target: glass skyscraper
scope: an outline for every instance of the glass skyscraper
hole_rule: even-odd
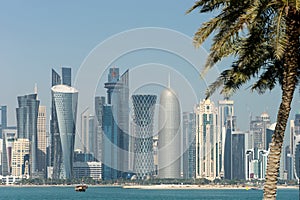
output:
[[[30,95],[18,96],[18,108],[16,108],[17,124],[17,128],[18,138],[24,138],[29,139],[31,145],[30,152],[30,172],[32,176],[34,174],[33,173],[37,171],[37,122],[39,105],[40,101],[38,100],[37,99],[37,94],[28,94]]]
[[[183,160],[183,178],[187,179],[194,178],[195,178],[195,170],[196,159],[195,161],[196,153],[196,149],[195,136],[196,132],[195,127],[196,129],[195,113],[191,112],[184,112],[183,115],[183,139],[182,143],[183,155],[182,162]]]
[[[54,165],[55,159],[57,163],[58,162],[59,154],[62,150],[61,149],[61,143],[59,135],[59,131],[58,122],[55,104],[54,100],[52,95],[51,111],[50,126],[50,148],[47,155],[48,165],[49,166],[53,167]],[[51,87],[62,84],[62,83],[71,86],[71,68],[64,67],[63,66],[61,70],[62,72],[62,78],[53,68],[52,71],[52,78]],[[58,174],[54,171],[53,176]],[[58,178],[57,176],[55,177],[52,178]]]
[[[51,88],[52,92],[52,97],[54,101],[57,117],[59,133],[60,144],[56,144],[60,147],[56,153],[54,159],[53,174],[54,178],[62,178],[67,179],[72,178],[72,170],[74,153],[75,135],[77,107],[78,96],[78,92],[75,88],[65,85],[56,85]]]
[[[107,104],[103,105],[103,109],[104,115],[102,120],[103,136],[103,150],[102,154],[103,164],[103,178],[108,179],[125,178],[127,174],[128,170],[128,160],[129,152],[128,154],[129,142],[128,130],[129,122],[129,87],[128,89],[129,81],[129,72],[128,70],[119,77],[119,68],[109,68],[108,81],[105,85],[105,87],[107,90]],[[99,116],[96,117],[99,119]]]
[[[7,106],[0,106],[1,113],[1,117],[0,132],[0,138],[2,138],[2,130],[7,128]]]
[[[152,176],[155,168],[154,169],[153,146],[153,124],[154,114],[156,99],[156,95],[132,95],[134,118],[135,142],[134,159],[134,171],[136,174],[138,179],[144,179]]]
[[[158,147],[158,178],[180,178],[181,174],[180,167],[181,169],[181,131],[180,126],[181,122],[180,107],[179,101],[174,91],[169,88],[163,90],[160,96],[159,121]]]

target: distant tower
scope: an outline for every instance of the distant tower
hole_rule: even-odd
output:
[[[30,165],[29,164],[30,144],[30,143],[29,139],[25,138],[18,138],[13,142],[12,155],[12,176],[16,176],[21,177],[24,175],[29,176]]]
[[[195,161],[196,155],[196,143],[195,139],[196,131],[196,119],[195,121],[196,116],[195,113],[191,112],[184,112],[183,115],[183,129],[182,138],[183,159],[182,157],[183,165],[183,177],[184,179],[188,179],[195,178],[195,173],[196,167],[195,169],[196,159]]]
[[[227,118],[231,116],[234,116],[234,101],[232,100],[230,100],[226,97],[224,100],[218,101],[218,135],[220,143],[220,150],[219,154],[220,166],[219,164],[220,177],[224,177],[224,165],[225,159],[224,157],[225,153],[225,149],[226,133],[228,128],[227,125]]]
[[[153,122],[156,99],[157,97],[154,95],[132,95],[133,106],[134,114],[134,122],[135,136],[136,136],[135,140],[134,163],[134,171],[139,179],[144,179],[152,176],[154,169],[153,146]]]
[[[195,110],[196,116],[196,178],[206,178],[212,180],[219,176],[218,172],[218,167],[219,163],[218,158],[219,142],[217,139],[217,115],[218,111],[213,102],[209,99],[201,101],[197,106]]]
[[[180,111],[180,105],[177,96],[174,91],[169,88],[163,90],[160,96],[159,122],[158,148],[158,178],[180,178],[180,169],[181,147],[180,149],[181,143],[181,133],[180,126],[181,122]]]
[[[56,85],[51,88],[52,92],[52,96],[54,101],[56,110],[59,133],[60,144],[58,144],[60,147],[60,152],[56,152],[54,163],[53,171],[54,175],[54,178],[62,178],[67,179],[72,178],[72,170],[74,153],[75,133],[77,108],[78,92],[75,88],[65,85]]]
[[[46,124],[46,106],[39,106],[38,116],[37,123],[37,146],[38,150],[37,155],[37,167],[38,171],[46,173],[46,159],[47,143]]]
[[[71,68],[67,67],[62,67],[62,84],[65,85],[72,86],[71,73]]]
[[[1,114],[1,119],[0,132],[0,138],[2,138],[2,133],[1,129],[2,130],[7,128],[7,106],[0,106]]]
[[[37,167],[37,150],[38,152],[37,145],[38,144],[37,137],[37,122],[39,105],[40,101],[38,100],[37,99],[37,94],[28,94],[30,95],[18,96],[18,108],[16,108],[17,122],[17,126],[18,138],[24,138],[29,139],[31,145],[30,154],[30,171],[31,175],[38,170]]]

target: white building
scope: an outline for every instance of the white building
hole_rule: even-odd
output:
[[[207,99],[200,102],[200,104],[196,106],[195,110],[196,116],[196,178],[206,178],[212,180],[219,177],[220,173],[219,169],[220,161],[219,156],[220,137],[217,133],[217,118],[218,110],[214,104],[211,100]]]

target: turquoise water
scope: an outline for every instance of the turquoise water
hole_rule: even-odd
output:
[[[197,190],[153,190],[131,189],[124,189],[116,187],[89,187],[86,192],[75,192],[73,187],[0,187],[0,199],[30,200],[47,200],[60,199],[71,200],[88,199],[123,200],[192,200],[207,199],[218,200],[216,199],[225,200],[235,200],[243,199],[252,200],[262,199],[263,191],[261,190],[203,190],[205,189]],[[299,198],[297,189],[279,189],[277,197],[278,200],[294,200]]]

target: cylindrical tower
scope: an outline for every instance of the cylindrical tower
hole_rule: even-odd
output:
[[[76,129],[75,131],[76,123],[77,106],[78,96],[78,92],[75,88],[65,85],[56,85],[51,88],[53,98],[55,105],[57,115],[59,132],[59,140],[60,144],[56,144],[56,147],[61,147],[54,150],[57,152],[53,152],[58,156],[55,157],[54,166],[54,173],[57,173],[58,177],[67,179],[72,178],[73,157],[74,157],[73,153],[74,151],[75,137]]]
[[[134,155],[134,170],[137,174],[137,178],[144,179],[153,175],[154,168],[153,147],[153,122],[154,114],[156,99],[156,95],[132,95],[133,106],[134,114],[135,144]]]
[[[174,91],[168,88],[161,93],[160,97],[159,120],[159,124],[158,147],[158,178],[180,178],[180,161],[181,147],[180,143],[181,139],[180,128],[180,120],[181,122],[180,113],[180,106],[179,101]]]

